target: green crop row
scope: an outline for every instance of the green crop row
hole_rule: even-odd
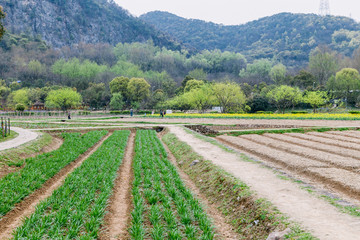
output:
[[[95,153],[85,160],[83,164],[67,177],[63,185],[54,192],[51,197],[40,203],[37,207],[35,213],[25,220],[23,226],[19,227],[14,234],[15,239],[97,239],[99,231],[105,212],[106,207],[114,185],[114,181],[117,175],[117,170],[122,162],[128,138],[130,131],[115,131],[102,145]]]
[[[131,238],[136,240],[147,239],[214,239],[214,232],[212,224],[199,202],[185,186],[180,177],[176,169],[167,158],[167,153],[160,141],[157,137],[155,131],[149,130],[141,130],[137,132],[133,167],[134,173],[133,190],[132,188],[134,209],[131,213],[132,217],[130,231]]]
[[[16,172],[9,174],[0,180],[0,217],[4,215],[12,209],[16,203],[20,202],[27,196],[43,185],[46,181],[52,177],[67,165],[78,158],[83,153],[91,147],[103,137],[108,131],[92,131],[81,136],[80,133],[62,133],[65,140],[62,146],[58,149],[54,151],[36,156],[37,157],[26,159],[26,164],[24,168]]]

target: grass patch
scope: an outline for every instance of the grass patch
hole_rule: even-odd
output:
[[[0,143],[3,142],[16,138],[18,135],[19,134],[14,131],[10,131],[10,135],[9,135],[5,137],[4,138],[0,137]]]
[[[211,200],[226,217],[228,221],[240,235],[243,239],[266,239],[269,234],[276,230],[283,230],[290,226],[292,230],[288,238],[305,239],[315,239],[310,234],[306,233],[291,223],[277,210],[267,201],[263,199],[259,199],[255,198],[253,193],[247,185],[215,165],[210,162],[205,160],[199,155],[194,152],[189,145],[178,140],[175,135],[169,133],[163,136],[163,140],[167,145],[176,158],[179,165],[188,175],[206,197]],[[195,160],[202,160],[196,165],[191,167],[190,164]]]
[[[11,166],[20,166],[24,163],[24,159],[28,156],[35,154],[40,152],[42,148],[48,145],[52,142],[52,137],[51,135],[47,133],[43,133],[38,139],[29,143],[23,145],[19,147],[2,151],[1,150],[0,157],[0,165],[5,164]]]

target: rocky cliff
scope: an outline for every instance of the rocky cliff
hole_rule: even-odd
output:
[[[46,42],[54,47],[61,47],[65,45],[70,45],[82,42],[89,43],[96,43],[100,42],[107,43],[114,45],[120,42],[128,42],[152,40],[155,45],[164,46],[171,48],[178,48],[175,43],[155,29],[138,19],[134,17],[111,0],[0,0],[0,5],[2,5],[7,15],[5,22],[5,26],[10,32],[18,34],[24,33],[36,36],[40,35]]]

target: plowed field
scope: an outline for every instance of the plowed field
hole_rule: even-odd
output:
[[[345,132],[329,132],[323,133],[315,132],[311,132],[304,134],[299,133],[252,135],[245,135],[237,137],[229,136],[219,136],[218,139],[223,142],[274,167],[278,168],[291,174],[296,174],[321,184],[334,192],[343,194],[353,199],[360,200],[360,132],[354,131],[347,131]]]

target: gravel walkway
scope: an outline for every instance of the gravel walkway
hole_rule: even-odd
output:
[[[0,151],[8,149],[17,147],[21,145],[36,139],[38,137],[39,133],[25,129],[20,128],[16,127],[12,127],[11,129],[19,134],[17,137],[11,140],[3,142],[0,143]]]

